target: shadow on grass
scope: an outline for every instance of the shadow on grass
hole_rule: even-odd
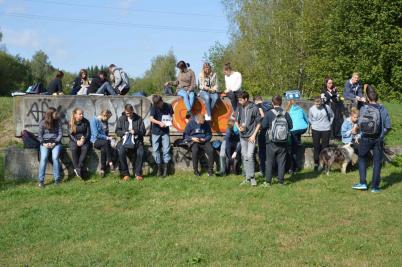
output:
[[[398,183],[402,182],[402,171],[398,172],[393,172],[387,176],[382,179],[383,181],[383,186],[380,188],[382,189],[386,189]]]
[[[305,180],[314,179],[320,176],[321,174],[321,173],[316,171],[310,170],[307,172],[302,172],[296,173],[291,176],[287,179],[290,184],[299,182]]]

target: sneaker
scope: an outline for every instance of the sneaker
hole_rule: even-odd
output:
[[[271,183],[265,181],[264,183],[259,186],[261,187],[267,188],[271,187]]]
[[[114,164],[111,162],[109,163],[110,171],[112,172],[116,171],[115,170]]]
[[[136,174],[135,179],[138,181],[142,181],[143,180],[143,176],[137,175]]]
[[[353,184],[352,188],[358,190],[367,190],[367,185],[365,184],[358,183],[354,185]]]
[[[211,115],[210,117],[207,113],[205,116],[205,121],[211,121]]]
[[[75,172],[76,177],[80,177],[81,179],[81,171],[78,169],[74,169],[74,174]]]
[[[105,171],[104,170],[100,170],[99,173],[99,175],[101,178],[105,177]]]
[[[257,182],[255,178],[252,178],[250,182],[251,184],[251,186],[257,186]]]
[[[194,171],[194,175],[199,177],[200,176],[201,176],[200,172],[196,171]]]
[[[374,188],[372,188],[371,191],[373,193],[380,193],[381,192],[380,189]]]
[[[129,181],[130,179],[131,178],[127,175],[126,174],[123,178],[124,181]]]
[[[250,183],[250,181],[246,179],[244,179],[240,184],[240,186],[247,185],[251,184]]]
[[[39,188],[44,189],[45,188],[45,184],[42,182],[41,181],[38,185]]]

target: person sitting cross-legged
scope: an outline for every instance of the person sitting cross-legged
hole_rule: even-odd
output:
[[[205,120],[204,114],[198,114],[188,123],[185,129],[184,134],[184,139],[190,142],[191,144],[192,158],[194,173],[196,176],[200,176],[200,172],[198,170],[198,165],[200,153],[200,150],[207,154],[208,160],[208,176],[213,176],[213,149],[210,141],[212,137],[212,132],[209,124]]]

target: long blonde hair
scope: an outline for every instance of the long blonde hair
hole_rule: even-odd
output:
[[[288,113],[291,108],[296,102],[294,99],[289,100],[287,103],[286,110]]]
[[[75,116],[79,110],[80,111],[83,113],[83,110],[80,108],[75,108],[72,112],[70,120],[70,126],[71,132],[72,134],[76,133],[76,123]]]

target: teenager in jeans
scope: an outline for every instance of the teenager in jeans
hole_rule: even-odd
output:
[[[184,139],[191,143],[192,159],[194,173],[196,176],[200,176],[200,172],[198,170],[198,164],[199,160],[200,152],[206,153],[208,158],[208,176],[213,176],[213,166],[214,162],[213,157],[213,149],[210,141],[212,137],[212,132],[209,123],[206,122],[203,114],[197,114],[186,126],[184,133]]]
[[[61,123],[59,119],[58,113],[54,107],[50,107],[46,112],[43,120],[39,124],[38,139],[40,143],[40,150],[39,177],[39,187],[44,189],[45,185],[44,183],[46,167],[48,159],[50,153],[52,157],[53,171],[54,181],[56,185],[59,185],[61,181],[60,167],[60,153],[62,148],[61,144],[62,134],[62,127]]]
[[[323,149],[329,146],[329,142],[331,134],[331,126],[334,118],[334,114],[329,106],[322,103],[321,97],[317,97],[314,101],[314,105],[309,109],[309,121],[311,125],[312,130],[312,134],[314,153],[314,170],[317,171],[319,163],[319,155],[322,150]]]
[[[256,144],[257,136],[261,126],[261,116],[260,112],[258,108],[254,103],[249,101],[249,94],[246,92],[242,92],[239,96],[239,106],[237,114],[236,125],[240,132],[240,137],[241,149],[243,164],[243,168],[245,172],[246,179],[241,183],[243,185],[250,183],[253,187],[257,185],[255,178],[255,167],[254,156]]]
[[[129,174],[129,170],[127,160],[127,155],[131,159],[135,156],[135,161],[134,166],[135,178],[139,181],[143,180],[142,171],[144,150],[143,139],[146,131],[145,126],[143,120],[139,115],[134,112],[134,107],[130,104],[126,104],[122,116],[118,119],[116,127],[116,133],[121,139],[118,145],[119,161],[120,169],[120,173],[123,177],[123,180],[127,181],[130,179]],[[126,144],[128,138],[130,138],[132,142],[128,141],[129,145]]]
[[[158,167],[157,176],[161,176],[166,177],[168,172],[168,165],[171,160],[171,156],[170,152],[171,148],[170,141],[169,128],[172,124],[172,117],[174,112],[171,105],[163,101],[162,97],[158,95],[153,95],[152,100],[153,104],[150,111],[150,115],[149,119],[151,123],[151,131],[152,135],[151,139],[152,143],[152,150],[154,159]],[[161,158],[161,151],[163,156],[163,161]]]
[[[195,93],[194,91],[196,87],[195,75],[193,71],[189,68],[189,64],[183,61],[179,61],[176,66],[180,70],[176,81],[172,81],[165,83],[165,86],[177,86],[177,95],[183,98],[187,111],[186,117],[188,118],[191,117],[191,111],[194,104],[195,98]]]
[[[220,159],[220,172],[216,175],[220,176],[224,176],[230,173],[231,166],[233,165],[233,167],[235,174],[240,174],[241,153],[241,149],[239,131],[235,125],[235,119],[229,119],[227,129],[221,146],[219,155]]]
[[[204,100],[206,108],[207,114],[205,117],[206,121],[211,121],[212,117],[212,112],[219,97],[218,92],[218,84],[217,77],[216,73],[212,71],[212,66],[208,63],[204,63],[203,68],[200,74],[199,79],[199,87],[200,91],[199,96]]]
[[[291,172],[295,172],[299,170],[297,159],[298,152],[299,148],[302,144],[301,140],[301,136],[306,132],[308,128],[309,122],[307,115],[303,108],[296,104],[295,100],[292,99],[288,101],[286,110],[289,114],[292,120],[293,126],[290,131],[291,139],[291,155],[292,161],[291,168]]]
[[[356,152],[357,150],[358,144],[360,137],[360,132],[358,123],[359,115],[359,111],[356,107],[352,107],[350,113],[350,117],[345,120],[342,125],[341,129],[342,141],[345,145],[350,144],[354,147]]]
[[[72,112],[70,122],[70,141],[69,145],[71,150],[73,162],[74,170],[76,176],[82,178],[83,170],[85,169],[84,164],[86,157],[91,145],[90,140],[91,134],[89,121],[85,118],[83,110],[79,108],[75,108]]]
[[[361,138],[359,142],[358,149],[359,160],[358,161],[360,182],[354,185],[352,189],[363,190],[368,190],[366,179],[367,171],[367,157],[371,150],[373,151],[373,171],[371,188],[372,188],[371,192],[375,193],[379,192],[381,169],[385,135],[391,130],[391,121],[387,110],[382,105],[378,104],[378,94],[373,90],[368,90],[367,93],[368,103],[362,107],[360,111],[359,124],[361,131]],[[374,125],[378,126],[374,134],[369,134],[367,133],[370,123],[367,123],[367,119],[366,115],[372,116],[375,112],[378,119]]]
[[[274,96],[272,99],[273,109],[267,112],[267,113],[263,120],[262,125],[263,131],[261,132],[266,134],[266,151],[268,151],[266,158],[265,176],[266,180],[263,185],[266,187],[272,184],[273,170],[274,164],[276,163],[278,167],[278,178],[279,184],[284,185],[284,180],[286,161],[287,145],[287,136],[285,136],[283,140],[272,140],[270,132],[275,130],[272,128],[276,126],[272,124],[281,116],[286,120],[288,131],[290,131],[293,127],[292,120],[289,114],[281,108],[282,102],[282,96]]]
[[[99,175],[104,178],[106,169],[109,165],[110,170],[113,171],[114,167],[112,160],[112,153],[111,142],[113,138],[108,136],[109,132],[108,121],[112,115],[111,110],[103,110],[98,117],[93,117],[90,123],[91,133],[91,142],[97,150],[98,148],[101,152],[101,163]]]
[[[239,94],[240,95],[241,94],[242,78],[241,74],[237,71],[233,71],[232,68],[231,63],[226,63],[224,66],[223,70],[225,77],[225,89],[224,93],[226,93],[231,102],[234,114],[237,111]]]

